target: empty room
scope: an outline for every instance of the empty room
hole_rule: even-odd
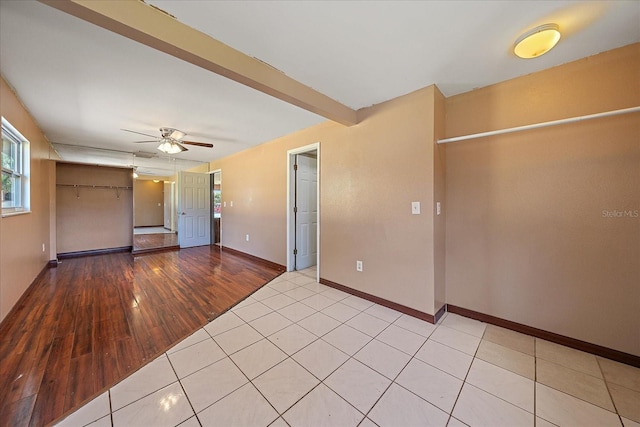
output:
[[[0,426],[380,426],[603,426],[640,427],[640,1],[377,1],[5,0],[0,2],[0,114],[2,118],[2,215],[0,221]]]

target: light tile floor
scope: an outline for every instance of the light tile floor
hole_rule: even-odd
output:
[[[640,427],[640,369],[449,313],[436,326],[317,283],[314,268],[298,272],[285,273],[230,310],[59,423],[58,426],[295,426],[395,426],[611,426]]]

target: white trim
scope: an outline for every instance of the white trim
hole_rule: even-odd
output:
[[[216,173],[220,173],[220,190],[222,193],[222,169],[220,168],[209,172],[212,176],[211,178],[212,180],[211,184],[214,185],[215,178],[213,176]],[[222,233],[223,235],[222,228],[222,214],[220,214],[220,234],[219,239],[220,237],[220,242],[219,246],[222,250],[223,247],[222,240]],[[215,245],[213,242],[210,244]]]
[[[321,228],[320,219],[321,218],[320,211],[320,194],[321,170],[320,166],[321,162],[320,142],[316,142],[305,146],[293,149],[287,151],[287,193],[286,197],[287,203],[287,212],[286,216],[287,232],[287,271],[292,271],[294,267],[293,262],[293,247],[296,243],[292,241],[293,237],[292,228],[296,226],[292,222],[291,207],[292,193],[291,180],[294,156],[300,154],[316,150],[317,152],[317,167],[318,175],[316,196],[317,194],[317,258],[316,262],[317,274],[317,282],[320,278],[320,232]]]
[[[515,127],[498,130],[448,138],[438,140],[437,143],[440,144],[455,142],[484,137],[509,133],[520,131],[540,128],[571,123],[598,118],[606,117],[636,112],[640,112],[640,106],[593,114],[545,122],[534,124]]]

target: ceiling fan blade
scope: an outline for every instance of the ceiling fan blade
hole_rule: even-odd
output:
[[[180,143],[176,142],[174,142],[181,150],[182,152],[187,151],[189,150]]]
[[[159,140],[157,139],[153,140],[149,140],[141,141],[133,141],[133,143],[144,143],[155,142],[159,142]]]
[[[120,129],[120,130],[132,133],[134,133],[150,137],[158,139],[156,138],[159,138],[155,135],[152,135],[135,131],[130,130],[126,129]]]
[[[198,142],[190,141],[180,141],[181,144],[184,144],[197,146],[209,148],[213,148],[213,144],[207,143]]]

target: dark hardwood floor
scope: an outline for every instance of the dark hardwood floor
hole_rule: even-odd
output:
[[[233,253],[225,253],[216,246],[205,246],[133,257],[128,252],[64,260],[58,267],[47,270],[29,290],[19,304],[0,325],[0,426],[40,426],[50,424],[129,375],[281,273],[279,269]]]

